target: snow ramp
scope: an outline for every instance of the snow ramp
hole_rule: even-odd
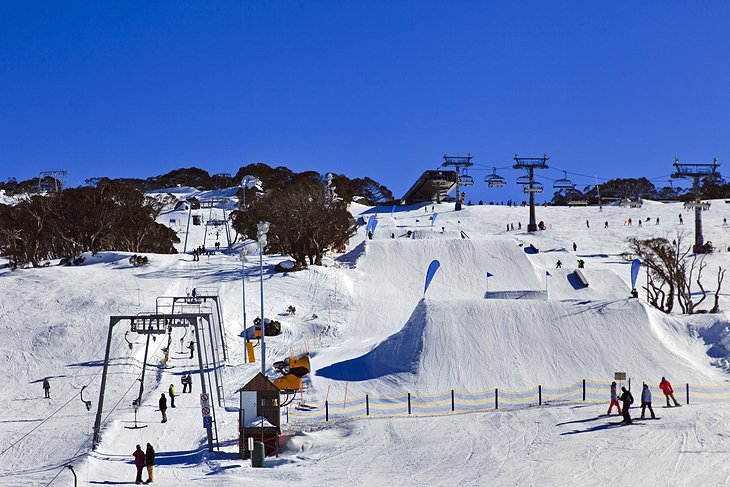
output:
[[[338,381],[348,381],[363,393],[392,392],[397,389],[419,393],[428,393],[455,389],[465,391],[483,391],[498,387],[514,391],[542,385],[558,386],[571,384],[584,378],[609,380],[616,371],[625,371],[636,381],[655,383],[663,376],[673,377],[678,382],[699,382],[716,381],[718,372],[710,367],[700,367],[691,359],[698,351],[667,348],[666,340],[657,336],[657,323],[652,323],[643,305],[636,300],[628,299],[588,303],[528,300],[480,300],[470,299],[428,300],[419,302],[405,326],[366,354],[321,368],[316,375]],[[665,327],[661,333],[681,333]]]

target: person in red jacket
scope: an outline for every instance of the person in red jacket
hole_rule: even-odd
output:
[[[145,452],[142,450],[140,445],[138,444],[135,451],[133,452],[133,456],[135,461],[135,465],[137,470],[137,474],[135,484],[143,484],[142,478],[142,474],[145,464]]]
[[[670,402],[670,396],[673,401],[675,406],[681,406],[676,400],[673,393],[674,392],[670,382],[664,377],[662,377],[659,387],[665,395],[667,403],[667,407],[671,407]]]

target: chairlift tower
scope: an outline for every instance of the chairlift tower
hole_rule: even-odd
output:
[[[462,173],[462,168],[467,168],[473,165],[471,161],[472,157],[470,153],[466,156],[448,156],[444,153],[442,166],[448,167],[453,166],[456,173],[456,196],[455,211],[459,211],[462,210],[460,184],[460,176]]]
[[[674,179],[693,179],[693,185],[694,201],[684,205],[688,208],[694,208],[695,214],[695,243],[693,249],[693,253],[703,253],[704,241],[702,227],[702,219],[701,215],[702,211],[709,209],[709,203],[701,203],[700,184],[702,180],[715,178],[721,176],[717,171],[718,165],[716,157],[711,164],[696,164],[692,163],[686,164],[679,163],[679,159],[675,158],[674,165],[676,169],[675,173],[670,176]]]
[[[534,169],[548,169],[547,161],[549,158],[546,154],[541,158],[530,158],[520,157],[516,154],[514,158],[515,163],[513,166],[514,169],[524,169],[528,171],[527,184],[524,188],[524,192],[529,193],[529,222],[527,226],[527,232],[533,232],[538,230],[536,221],[535,210],[534,193],[542,191],[542,185],[535,184],[534,175]]]
[[[38,189],[39,193],[43,191],[44,185],[44,180],[47,178],[51,178],[53,181],[53,188],[49,185],[47,188],[49,192],[53,189],[53,192],[58,192],[64,189],[65,183],[65,179],[68,174],[67,170],[63,169],[58,170],[40,171],[39,176]],[[60,181],[60,187],[58,186]]]

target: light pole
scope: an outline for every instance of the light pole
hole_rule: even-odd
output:
[[[267,241],[267,235],[270,225],[267,221],[262,221],[257,224],[257,237],[259,246],[260,262],[260,285],[261,307],[261,353],[262,367],[261,371],[264,376],[266,372],[265,337],[265,323],[263,283],[263,254]]]
[[[245,246],[239,253],[239,258],[241,262],[241,268],[242,294],[243,316],[243,333],[245,338],[246,344],[248,341],[248,336],[246,332],[247,321],[246,310],[246,303],[245,280],[245,275],[246,251]]]

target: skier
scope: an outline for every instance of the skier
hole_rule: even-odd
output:
[[[197,293],[196,288],[193,288],[191,292],[191,296],[194,298],[196,297]]]
[[[514,225],[512,222],[510,225],[512,231],[513,231],[515,230]]]
[[[726,217],[724,218],[723,219],[723,226],[726,226],[727,225],[727,221]]]
[[[682,225],[683,225],[683,219],[681,214],[679,214],[679,224]]]
[[[608,410],[607,415],[610,415],[615,404],[618,410],[618,414],[622,413],[621,407],[617,399],[616,382],[612,382],[610,388],[610,394],[611,398],[610,403]]]
[[[582,259],[578,259],[577,264],[578,268],[580,269],[584,268],[585,264],[584,260]]]
[[[645,410],[647,406],[651,414],[652,419],[656,419],[651,403],[652,401],[651,391],[649,390],[648,385],[644,383],[643,388],[641,399],[641,418],[644,419],[645,415]]]
[[[141,484],[143,483],[142,479],[142,475],[145,464],[145,454],[140,445],[136,444],[136,449],[133,453],[134,460],[135,462],[135,466],[137,470],[137,476],[136,474],[135,484]]]
[[[607,229],[608,227],[608,221],[605,221],[604,225],[604,229]]]
[[[166,397],[164,393],[162,393],[160,398],[159,401],[159,408],[161,412],[162,418],[161,422],[166,424],[167,420],[166,412],[167,408],[167,401]]]
[[[556,269],[558,269],[562,267],[562,263],[559,259],[556,263]]]
[[[631,419],[629,410],[630,406],[633,402],[633,397],[630,392],[625,387],[621,387],[622,395],[618,399],[622,401],[623,411],[622,413],[624,418],[622,422],[624,424],[632,424],[632,419]]]
[[[575,253],[577,250],[577,245],[574,241],[573,244],[573,249]]]
[[[509,224],[505,225],[507,226],[507,231],[510,231],[510,225]]]
[[[153,483],[154,479],[155,452],[151,444],[147,443],[146,447],[145,458],[148,474],[148,480],[144,482],[146,484]]]
[[[632,224],[632,219],[630,218],[628,218],[628,225],[631,226]]]
[[[368,231],[368,239],[371,240],[372,240],[373,236],[373,232],[372,231]]]
[[[44,378],[42,388],[43,386],[44,394],[44,398],[50,398],[50,384],[48,378]]]
[[[673,393],[674,392],[670,382],[663,376],[659,386],[659,387],[665,395],[667,403],[667,407],[671,407],[670,402],[670,396],[675,406],[681,406],[676,400]]]
[[[195,349],[195,345],[194,341],[191,340],[187,348],[190,350],[190,357],[188,358],[192,359],[193,358],[193,354]]]
[[[658,218],[657,216],[655,225],[659,225],[659,216]]]
[[[391,234],[391,239],[395,239],[395,235],[393,231]]]
[[[518,222],[518,230],[521,230],[521,222]]]
[[[175,396],[174,385],[172,384],[169,385],[168,391],[170,396],[171,402],[171,408],[175,408],[175,399],[174,401]]]
[[[642,225],[642,220],[640,220],[642,219],[638,220],[638,226],[641,227]]]
[[[587,228],[590,228],[589,220],[586,220],[586,224]]]

